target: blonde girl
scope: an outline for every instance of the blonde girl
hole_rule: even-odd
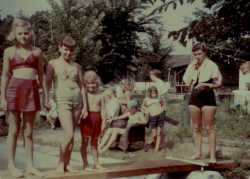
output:
[[[43,69],[43,57],[42,52],[39,48],[29,45],[30,40],[35,40],[35,34],[29,22],[20,19],[19,21],[13,22],[10,34],[8,35],[7,39],[11,41],[15,41],[16,45],[5,49],[3,57],[3,68],[1,80],[1,104],[2,108],[9,111],[9,131],[7,139],[7,143],[8,169],[13,177],[23,177],[23,173],[15,167],[14,159],[17,140],[20,128],[20,116],[23,112],[23,120],[22,131],[27,164],[26,173],[30,173],[41,177],[45,175],[33,167],[33,159],[33,125],[36,118],[36,112],[41,109],[38,87],[36,76],[37,75],[43,90],[45,93],[45,101],[42,103],[48,108],[48,94],[46,89],[44,72]],[[9,82],[9,73],[11,69],[13,72],[13,76]]]
[[[81,153],[83,161],[84,166],[83,167],[84,170],[89,171],[93,171],[93,168],[90,167],[88,162],[87,159],[87,149],[89,138],[91,138],[91,146],[92,154],[94,161],[94,168],[101,170],[106,170],[99,164],[98,157],[98,139],[102,137],[101,133],[106,127],[106,115],[107,117],[106,111],[105,98],[103,94],[101,94],[99,89],[100,83],[100,79],[98,75],[93,71],[88,71],[84,73],[83,78],[84,85],[87,90],[87,99],[88,113],[88,117],[85,119],[81,119],[80,126],[82,138]],[[102,110],[103,115],[100,115]]]

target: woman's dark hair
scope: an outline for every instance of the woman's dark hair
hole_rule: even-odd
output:
[[[201,50],[205,53],[207,51],[205,46],[201,43],[199,43],[195,44],[192,48],[192,52],[194,52],[200,50]]]
[[[76,46],[76,42],[75,41],[72,37],[68,36],[66,36],[62,38],[60,45],[62,48],[62,46],[71,47],[75,47]]]

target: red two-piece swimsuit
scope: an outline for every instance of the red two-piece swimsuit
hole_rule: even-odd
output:
[[[8,110],[22,111],[25,112],[33,111],[37,111],[41,110],[40,100],[37,81],[36,79],[30,79],[12,78],[9,83],[7,89],[6,94],[7,106]],[[15,54],[10,63],[11,69],[14,70],[21,68],[30,68],[37,69],[38,67],[38,61],[35,55],[33,54],[32,47],[30,47],[32,53],[28,56],[26,60],[20,56],[20,55],[15,52]]]

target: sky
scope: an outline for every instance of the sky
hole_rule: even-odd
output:
[[[191,13],[195,11],[195,8],[199,8],[204,10],[203,7],[204,5],[201,0],[197,0],[192,4],[188,3],[184,0],[184,4],[180,6],[180,3],[177,3],[177,7],[174,11],[172,5],[169,6],[167,11],[161,14],[162,16],[162,21],[165,22],[165,29],[169,31],[178,30],[188,25],[183,22],[184,20],[184,16],[186,16],[190,17],[194,19],[194,17]],[[49,10],[51,9],[49,5],[46,0],[0,0],[0,12],[1,18],[3,18],[7,15],[12,14],[15,18],[16,16],[20,10],[23,10],[24,14],[29,16],[33,14],[37,11],[43,11]],[[168,39],[168,42],[173,44],[175,51],[171,53],[172,55],[179,54],[191,54],[191,41],[188,41],[186,48],[181,45],[176,41],[171,40],[173,39]],[[162,3],[160,0],[157,0],[154,7],[156,7]],[[167,33],[166,35],[166,40],[167,38]]]

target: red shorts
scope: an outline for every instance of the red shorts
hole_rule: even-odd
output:
[[[14,78],[12,78],[9,83],[7,89],[6,93],[7,107],[8,110],[22,111],[26,112],[33,111],[37,111],[41,110],[40,100],[38,88],[37,80]]]
[[[80,124],[81,135],[85,137],[89,137],[97,139],[102,137],[101,135],[101,131],[102,121],[101,112],[93,112],[89,111],[86,119],[81,119]]]

